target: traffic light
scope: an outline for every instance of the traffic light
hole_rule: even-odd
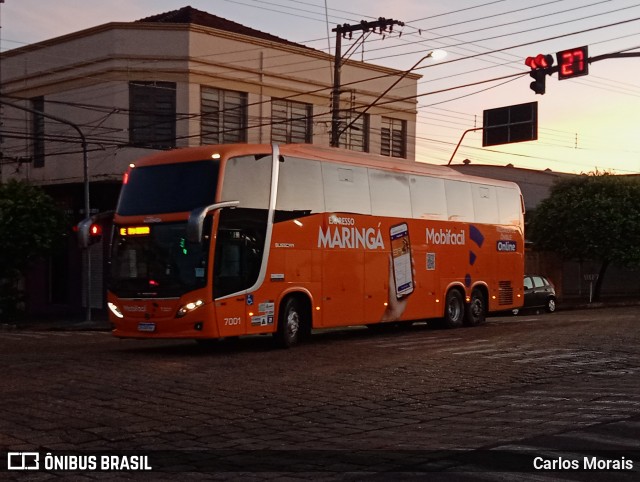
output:
[[[102,236],[102,226],[96,223],[92,223],[89,228],[89,232],[90,244],[92,244],[100,241]]]
[[[79,243],[82,248],[87,248],[87,247],[100,241],[102,237],[102,225],[98,224],[92,218],[88,218],[79,222],[77,226],[77,230]]]
[[[586,46],[580,47],[562,51],[556,53],[556,57],[558,62],[558,79],[562,80],[574,77],[586,75],[588,74],[588,47]]]
[[[537,94],[545,95],[546,86],[546,76],[552,74],[553,56],[549,55],[540,54],[535,57],[529,57],[525,60],[525,64],[531,68],[530,76],[535,80],[530,84],[530,88]]]
[[[544,95],[546,90],[546,71],[543,69],[536,69],[531,71],[530,76],[535,80],[530,83],[530,88],[537,94]]]

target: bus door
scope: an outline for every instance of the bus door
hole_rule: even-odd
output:
[[[239,228],[237,229],[220,229],[217,236],[214,263],[213,291],[215,302],[216,315],[219,331],[221,337],[246,334],[251,322],[247,317],[249,304],[246,300],[251,299],[252,294],[246,294],[246,290],[254,285],[259,273],[262,260],[263,243],[251,228]]]

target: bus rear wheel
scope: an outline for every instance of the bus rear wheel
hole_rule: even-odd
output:
[[[445,305],[444,318],[444,326],[447,328],[457,328],[462,326],[465,312],[464,299],[462,294],[456,289],[452,289],[447,293]]]
[[[475,288],[472,292],[470,301],[466,308],[465,324],[469,326],[476,326],[484,322],[486,317],[486,304],[485,297],[481,290]]]
[[[274,334],[274,339],[277,346],[281,348],[289,348],[297,344],[300,340],[302,332],[304,328],[304,314],[301,303],[294,297],[288,297],[280,310],[278,320],[277,330]]]

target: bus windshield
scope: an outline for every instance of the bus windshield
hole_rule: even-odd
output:
[[[120,215],[127,216],[185,212],[190,211],[196,208],[213,204],[215,200],[219,168],[219,161],[213,160],[204,160],[200,161],[175,163],[138,167],[132,168],[128,173],[123,184],[121,193],[116,212]]]
[[[143,226],[117,226],[112,251],[110,275],[110,290],[118,296],[126,298],[135,297],[177,297],[189,291],[206,286],[206,274],[209,240],[208,235],[202,243],[189,243],[186,238],[186,222],[147,225]],[[211,217],[204,223],[211,227]]]

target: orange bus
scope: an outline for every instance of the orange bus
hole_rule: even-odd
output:
[[[185,148],[154,154],[139,160],[125,174],[115,215],[108,287],[108,305],[115,336],[138,338],[185,338],[204,340],[255,334],[272,334],[280,345],[288,348],[313,329],[351,325],[371,325],[440,318],[447,327],[480,324],[489,312],[510,310],[522,306],[524,260],[523,201],[517,184],[464,175],[449,168],[308,145],[252,145],[244,144]]]

